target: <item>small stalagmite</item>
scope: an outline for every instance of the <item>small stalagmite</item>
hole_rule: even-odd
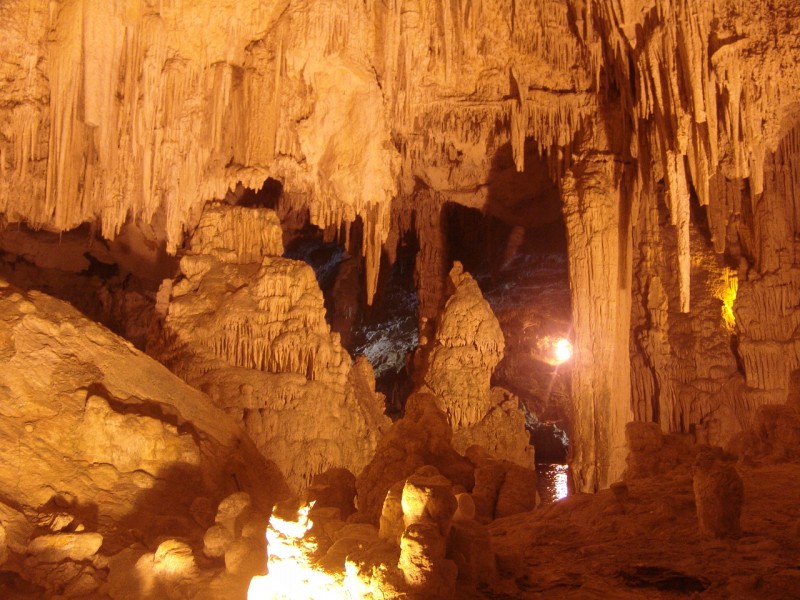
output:
[[[724,460],[720,452],[704,451],[697,456],[693,471],[693,487],[699,527],[704,534],[716,538],[722,538],[734,536],[740,533],[740,520],[744,498],[744,488],[742,479],[732,464]]]

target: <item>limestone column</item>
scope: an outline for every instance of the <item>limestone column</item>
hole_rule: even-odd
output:
[[[592,492],[607,486],[620,478],[625,466],[626,450],[624,432],[625,424],[634,418],[631,407],[629,337],[631,306],[631,241],[628,208],[630,201],[621,191],[621,166],[611,154],[592,153],[583,156],[570,167],[562,179],[563,210],[568,238],[568,255],[574,331],[574,353],[572,374],[573,431],[571,442],[571,466],[576,490]]]

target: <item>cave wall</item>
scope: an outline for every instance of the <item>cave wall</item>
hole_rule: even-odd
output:
[[[423,313],[435,314],[447,269],[440,214],[447,201],[485,210],[497,188],[498,156],[510,145],[513,170],[526,170],[526,145],[534,148],[560,196],[568,232],[575,338],[573,463],[581,489],[595,489],[615,480],[624,465],[624,422],[631,418],[657,421],[665,431],[684,431],[721,444],[748,422],[758,404],[785,401],[790,375],[800,364],[797,329],[800,282],[796,265],[798,147],[800,8],[789,0],[742,5],[738,0],[539,0],[523,5],[510,0],[357,2],[350,0],[314,2],[130,0],[96,3],[86,0],[8,0],[0,5],[0,76],[0,213],[5,223],[21,222],[59,232],[92,221],[111,239],[130,221],[142,223],[174,253],[197,222],[203,205],[238,185],[259,188],[268,176],[282,182],[285,202],[308,210],[311,222],[325,228],[363,220],[368,300],[375,293],[382,248],[415,227],[421,250],[416,269]],[[725,328],[719,280],[734,275],[738,284],[733,331]]]

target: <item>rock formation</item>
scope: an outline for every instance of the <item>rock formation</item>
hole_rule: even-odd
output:
[[[440,407],[447,415],[449,423],[453,429],[453,447],[463,453],[472,444],[479,444],[500,458],[506,458],[530,469],[533,465],[533,448],[529,445],[524,416],[520,410],[518,398],[503,390],[490,388],[491,373],[502,358],[504,339],[498,322],[475,281],[457,261],[450,272],[448,282],[448,297],[436,325],[435,335],[426,347],[421,347],[419,352],[424,355],[422,380],[436,397]]]
[[[386,497],[402,498],[398,485],[429,465],[451,482],[460,513],[488,520],[530,500],[530,482],[518,469],[532,460],[514,395],[489,386],[503,349],[498,327],[469,275],[448,269],[470,243],[464,210],[496,219],[507,229],[493,257],[518,255],[522,238],[547,225],[565,229],[571,310],[570,467],[576,490],[601,493],[532,514],[503,516],[490,524],[491,539],[513,550],[496,556],[498,570],[525,571],[510,594],[590,593],[620,598],[646,586],[742,597],[792,597],[800,587],[795,563],[797,511],[778,504],[797,478],[800,347],[800,259],[798,255],[800,156],[800,4],[794,0],[743,3],[739,0],[562,0],[443,2],[208,0],[3,0],[0,7],[0,299],[0,425],[7,473],[0,490],[0,565],[33,595],[106,596],[212,593],[230,553],[230,577],[253,566],[239,554],[254,536],[212,523],[220,500],[245,490],[262,515],[290,487],[297,491],[332,466],[352,472],[318,486],[356,486],[359,514],[377,528]],[[350,271],[365,277],[359,309],[375,302],[402,241],[413,240],[420,325],[419,388],[383,443],[378,438],[388,424],[369,363],[352,360],[326,322],[320,289],[309,267],[283,257],[279,220],[263,203],[351,251]],[[463,572],[487,562],[474,549],[486,532],[470,524],[443,554],[429,523],[403,525],[407,563],[441,564],[441,580],[422,572],[381,583],[395,592],[413,584],[451,594],[450,560]],[[722,447],[738,455],[737,472],[747,489],[740,511],[714,505],[721,489],[738,498],[733,472],[697,464],[698,502],[693,501],[691,466],[707,447]],[[165,362],[188,386],[102,328],[41,291],[59,296]],[[672,556],[693,551],[705,573],[657,566],[649,549],[663,546]],[[702,553],[696,510],[711,535],[742,534],[711,559]],[[335,562],[373,533],[348,522]],[[256,196],[258,207],[205,205],[277,185],[279,193]],[[546,566],[525,549],[554,532],[571,540],[548,547]],[[621,534],[643,540],[647,552],[621,547]],[[774,523],[752,506],[772,507]],[[209,556],[197,553],[207,531]],[[15,591],[0,577],[0,596]],[[348,509],[342,497],[325,509]],[[571,568],[579,543],[581,567]],[[724,526],[708,525],[724,512]]]
[[[274,461],[296,491],[306,487],[314,476],[331,467],[345,467],[357,473],[370,460],[382,428],[387,424],[382,396],[375,393],[372,369],[364,359],[354,364],[326,323],[322,295],[311,267],[302,262],[282,258],[281,224],[272,210],[235,207],[219,204],[205,209],[188,252],[181,260],[182,279],[164,284],[163,325],[149,351],[191,384],[203,390],[242,425],[264,455]]]
[[[694,468],[693,488],[700,530],[706,535],[717,538],[734,536],[740,533],[740,522],[742,507],[744,500],[744,489],[742,480],[733,465],[725,462],[723,457],[711,452],[704,452],[698,455]]]
[[[142,582],[121,565],[128,559],[136,561],[151,547],[158,563],[158,544],[167,535],[195,541],[202,549],[202,527],[192,517],[191,507],[204,502],[212,505],[239,488],[253,491],[254,501],[263,511],[289,491],[277,467],[265,460],[243,431],[202,393],[185,384],[159,364],[64,303],[36,292],[26,293],[0,281],[0,399],[4,408],[0,420],[2,456],[0,518],[3,534],[4,571],[16,572],[43,594],[75,596],[99,593],[121,576],[133,595]],[[184,544],[182,551],[192,560],[193,549]]]
[[[490,585],[498,583],[495,559],[486,528],[474,520],[474,515],[464,510],[463,493],[455,495],[452,483],[434,467],[427,465],[419,468],[408,477],[398,481],[386,495],[381,512],[380,529],[368,524],[342,521],[338,509],[295,501],[278,504],[273,511],[267,532],[269,559],[269,575],[252,579],[249,594],[250,598],[395,598],[441,599],[459,597],[455,591],[474,590],[477,583]]]
[[[175,252],[196,223],[204,203],[241,184],[257,190],[269,176],[282,183],[285,203],[307,211],[311,223],[348,234],[350,224],[361,219],[368,300],[376,293],[382,244],[412,229],[421,243],[417,266],[424,318],[435,318],[449,256],[441,231],[442,211],[451,202],[488,211],[515,226],[529,226],[561,201],[568,232],[575,344],[573,462],[579,487],[593,490],[618,478],[624,467],[624,427],[627,420],[658,420],[665,432],[699,429],[722,443],[751,422],[756,406],[785,401],[790,376],[800,363],[795,351],[796,264],[793,247],[797,132],[797,6],[789,0],[769,6],[717,0],[698,8],[685,2],[542,0],[523,6],[498,0],[447,9],[435,3],[385,5],[333,0],[311,6],[289,0],[277,5],[259,0],[223,4],[125,1],[96,7],[81,1],[9,0],[0,15],[3,87],[0,97],[0,208],[5,223],[23,222],[60,231],[95,221],[105,238],[113,238],[125,224],[140,225],[149,240]],[[734,351],[729,350],[723,325],[714,322],[716,282],[707,285],[692,256],[724,255],[714,269],[738,267]],[[688,335],[705,361],[695,364],[679,352]],[[521,188],[510,183],[518,172],[531,177]],[[629,339],[635,344],[629,382]],[[394,195],[405,208],[389,207]]]

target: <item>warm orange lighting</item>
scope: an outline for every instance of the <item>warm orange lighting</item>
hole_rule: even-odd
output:
[[[725,269],[718,286],[714,295],[722,301],[721,314],[723,323],[726,329],[731,332],[735,331],[735,316],[733,311],[733,307],[738,293],[738,277],[736,272],[732,269]]]
[[[535,345],[533,355],[536,359],[544,362],[550,365],[557,366],[569,361],[573,355],[573,347],[570,341],[565,337],[549,335],[539,338]]]
[[[561,364],[567,361],[572,357],[573,351],[572,344],[566,338],[560,338],[555,343],[553,349],[553,353],[556,364]]]
[[[269,573],[265,576],[257,576],[251,579],[247,596],[248,600],[345,600],[356,596],[349,594],[344,582],[345,572],[335,573],[329,572],[313,562],[317,547],[315,542],[307,537],[307,533],[314,527],[309,514],[314,502],[297,507],[296,513],[286,510],[274,509],[267,530]]]

